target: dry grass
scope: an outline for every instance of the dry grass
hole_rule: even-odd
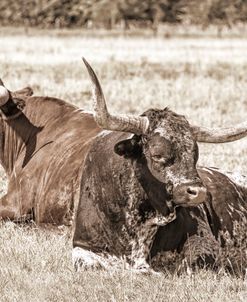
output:
[[[4,33],[0,38],[0,75],[8,87],[13,90],[28,84],[32,86],[37,94],[56,96],[90,110],[92,106],[90,99],[90,89],[88,77],[80,59],[84,55],[95,68],[101,80],[111,110],[119,112],[141,113],[151,107],[169,107],[178,113],[185,114],[189,120],[207,126],[218,126],[232,124],[246,120],[247,98],[246,74],[247,70],[247,39],[180,39],[114,38],[110,37],[94,38],[69,35],[59,37],[47,34],[39,36],[11,35]],[[73,270],[70,257],[71,249],[71,239],[68,229],[59,231],[28,227],[17,226],[9,222],[1,224],[0,281],[1,301],[165,301],[247,301],[247,285],[243,280],[229,276],[222,272],[217,275],[211,272],[203,270],[190,276],[185,274],[179,277],[175,274],[156,276],[138,276],[125,271],[108,273],[100,272],[87,272],[76,274]],[[200,145],[200,164],[221,167],[226,170],[237,170],[247,175],[247,138],[238,142],[222,145]],[[6,191],[6,180],[1,172],[0,187],[1,194]]]
[[[247,99],[247,87],[246,83],[247,61],[246,51],[247,47],[247,39],[177,39],[115,38],[88,38],[77,36],[58,37],[45,35],[40,36],[9,36],[5,34],[0,37],[1,46],[0,55],[1,68],[0,73],[9,88],[14,89],[27,84],[31,85],[38,94],[55,96],[69,101],[85,108],[91,109],[89,80],[80,59],[83,55],[91,62],[100,76],[110,109],[117,111],[135,113],[141,113],[148,108],[153,107],[161,108],[167,106],[176,111],[187,116],[189,120],[205,126],[219,126],[237,123],[246,119]],[[208,165],[220,166],[227,170],[241,170],[244,174],[247,170],[245,151],[247,144],[246,139],[232,144],[214,146],[204,145],[200,146],[201,156],[200,163]]]
[[[80,273],[75,273],[71,265],[70,252],[70,236],[68,230],[52,230],[26,226],[18,226],[10,222],[1,224],[0,241],[1,245],[0,260],[0,286],[1,294],[0,301],[8,302],[19,301],[107,301],[192,301],[246,301],[247,295],[247,285],[241,279],[230,276],[222,271],[218,275],[210,271],[202,270],[195,274],[188,275],[166,274],[149,276],[133,274],[125,270],[115,272],[91,271]]]

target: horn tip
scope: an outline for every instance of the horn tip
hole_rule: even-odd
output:
[[[89,65],[89,64],[85,58],[86,57],[82,57],[82,59],[84,63],[86,66]]]
[[[9,92],[4,86],[0,86],[0,106],[2,106],[8,101],[10,96]]]

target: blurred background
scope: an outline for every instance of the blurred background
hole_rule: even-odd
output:
[[[173,30],[175,30],[175,26],[181,24],[190,32],[189,26],[194,25],[204,29],[214,26],[217,31],[217,35],[221,36],[225,28],[230,29],[237,25],[242,33],[246,31],[247,11],[247,0],[141,0],[70,0],[1,0],[0,7],[0,24],[6,26],[25,26],[26,28],[35,26],[41,28],[81,28],[94,29],[98,28],[115,29],[126,31],[136,29],[150,29],[155,36],[160,31],[167,36],[173,35],[173,31],[164,27],[164,25],[173,25]]]
[[[190,122],[201,125],[218,127],[232,125],[247,120],[247,0],[59,0],[0,0],[0,77],[11,91],[28,85],[32,87],[35,95],[50,96],[60,98],[87,110],[92,110],[91,89],[89,78],[81,59],[83,55],[94,68],[101,82],[110,112],[141,114],[149,108],[163,108],[167,106],[172,110],[185,116]],[[0,240],[1,244],[0,259],[0,283],[1,301],[155,301],[246,301],[246,284],[242,278],[234,278],[224,272],[218,276],[207,270],[195,275],[188,272],[185,276],[169,275],[143,275],[119,273],[87,272],[76,274],[71,265],[71,236],[69,231],[60,230],[61,234],[33,226],[21,227],[15,224],[0,222]],[[199,144],[200,155],[198,165],[219,167],[224,171],[235,171],[247,175],[247,137],[236,142],[224,144]],[[0,166],[0,196],[7,192],[7,177]]]

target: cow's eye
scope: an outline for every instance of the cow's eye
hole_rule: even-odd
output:
[[[152,157],[153,161],[158,162],[165,162],[166,161],[165,158],[160,155],[153,155]]]
[[[169,166],[173,164],[175,159],[174,157],[166,157],[159,155],[153,155],[152,158],[155,163],[157,163],[161,164],[165,166]]]

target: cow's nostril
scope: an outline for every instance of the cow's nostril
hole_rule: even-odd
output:
[[[181,204],[185,206],[187,205],[190,206],[199,204],[205,201],[207,195],[207,191],[205,187],[200,185],[194,185],[192,184],[186,185],[182,185],[175,187],[174,191],[173,192],[174,202],[177,204]]]
[[[187,189],[187,193],[191,195],[195,195],[194,196],[198,195],[198,191],[197,190],[190,187],[188,188]]]

